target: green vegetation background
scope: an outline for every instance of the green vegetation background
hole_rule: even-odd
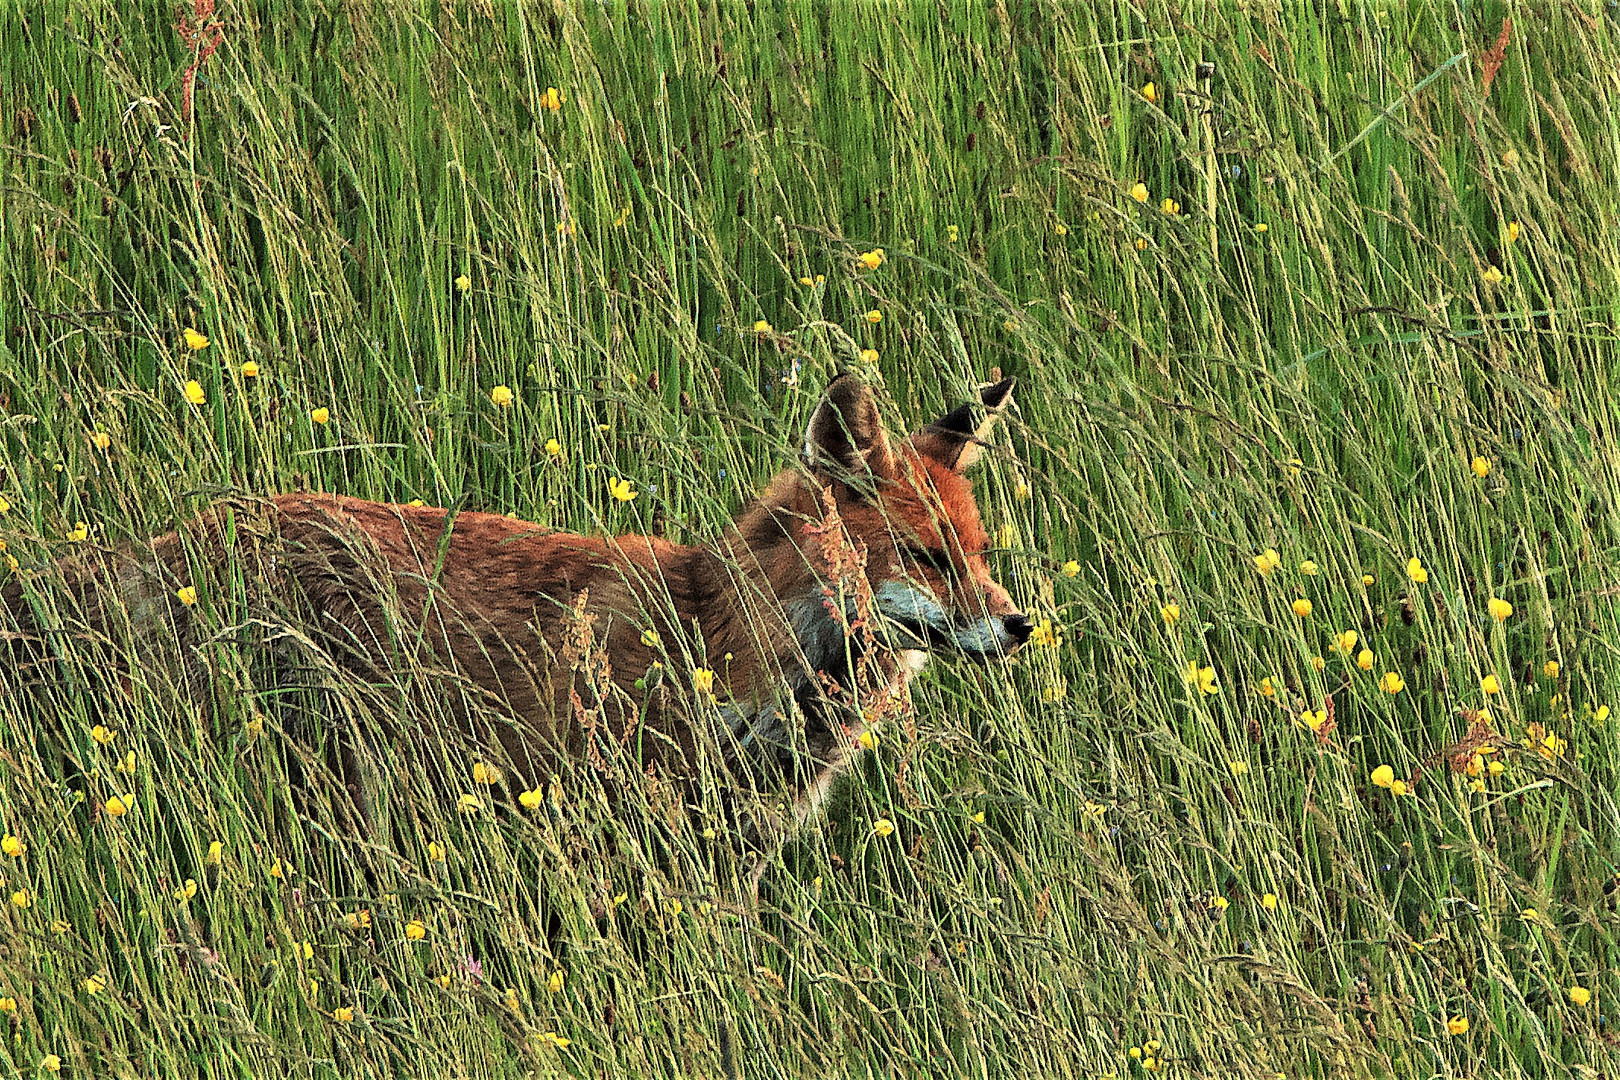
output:
[[[1498,56],[1502,5],[854,4],[225,4],[194,34],[167,8],[70,0],[0,14],[0,535],[24,576],[80,543],[116,544],[167,530],[221,492],[314,489],[495,510],[574,530],[656,528],[681,540],[710,537],[793,451],[818,389],[842,366],[868,369],[898,426],[929,420],[997,367],[1020,378],[1019,410],[979,484],[1006,581],[1060,636],[1000,671],[935,670],[918,684],[915,726],[894,730],[768,877],[757,916],[737,884],[566,789],[540,814],[468,815],[403,782],[381,837],[357,838],[289,781],[301,752],[275,690],[233,696],[223,661],[218,731],[156,690],[111,694],[65,658],[58,678],[0,701],[0,826],[27,847],[6,862],[0,930],[0,1072],[91,1076],[806,1076],[811,1075],[1582,1076],[1613,1068],[1620,980],[1615,686],[1617,181],[1620,45],[1609,9],[1581,1],[1518,14]],[[1484,706],[1494,755],[1454,750]],[[1375,657],[1368,671],[1328,648],[1348,628]],[[331,694],[327,721],[349,723],[364,702]],[[1214,669],[1213,694],[1183,679],[1187,663]],[[633,504],[607,497],[614,475],[639,486]],[[411,777],[407,745],[377,771]],[[1374,785],[1381,764],[1413,790]]]

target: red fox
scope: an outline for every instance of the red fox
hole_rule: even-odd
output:
[[[296,494],[208,511],[195,525],[152,541],[147,552],[102,559],[76,575],[83,621],[91,630],[126,617],[137,630],[155,615],[182,628],[200,615],[188,566],[229,553],[270,591],[295,592],[339,661],[378,673],[410,663],[453,672],[461,687],[507,718],[494,735],[520,782],[537,783],[564,757],[602,761],[600,740],[612,740],[642,765],[690,776],[702,756],[791,793],[796,821],[813,812],[874,714],[896,706],[908,679],[934,653],[984,662],[1011,652],[1027,640],[1033,628],[986,566],[987,538],[964,470],[981,455],[990,425],[1011,400],[1011,378],[983,388],[979,398],[901,441],[886,434],[871,390],[846,374],[832,381],[805,430],[803,467],[784,470],[715,542],[687,547],[649,536],[594,537],[562,533],[498,515],[382,503],[328,494]],[[27,631],[31,609],[13,582],[3,604]]]

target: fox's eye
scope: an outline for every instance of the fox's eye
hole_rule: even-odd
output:
[[[906,548],[906,554],[918,564],[931,568],[948,580],[956,578],[956,568],[946,551],[916,546]]]

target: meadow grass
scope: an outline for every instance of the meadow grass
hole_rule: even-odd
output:
[[[809,409],[836,370],[865,371],[898,429],[932,419],[997,368],[1020,379],[1019,405],[978,483],[1005,583],[1053,636],[995,670],[935,666],[915,687],[915,718],[892,727],[766,877],[759,904],[658,790],[614,806],[585,771],[558,779],[537,813],[462,813],[424,771],[447,754],[473,795],[472,760],[428,739],[372,739],[377,827],[359,833],[321,761],[333,727],[380,732],[407,707],[296,641],[298,677],[278,687],[257,678],[243,567],[200,569],[204,711],[182,672],[146,667],[118,682],[116,658],[65,639],[46,681],[0,680],[0,826],[8,837],[0,950],[1,1067],[11,1076],[230,1076],[1592,1076],[1614,1069],[1620,976],[1617,665],[1616,216],[1620,44],[1602,8],[1576,4],[1520,12],[1496,64],[1502,5],[848,4],[791,0],[745,5],[227,4],[189,39],[168,8],[70,0],[0,13],[0,508],[11,573],[35,582],[64,553],[164,533],[223,493],[312,489],[506,512],[560,528],[710,538],[795,450]],[[635,481],[634,503],[609,497],[611,477]]]

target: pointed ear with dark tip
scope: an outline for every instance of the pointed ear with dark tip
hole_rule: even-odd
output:
[[[960,473],[966,470],[980,460],[995,423],[1001,412],[1010,401],[1015,379],[1010,377],[980,388],[980,404],[965,404],[955,409],[913,437],[913,444],[916,449]]]
[[[894,479],[896,472],[894,458],[875,398],[870,388],[857,377],[845,373],[834,379],[809,420],[805,436],[805,453],[811,468],[834,479],[861,481]]]

